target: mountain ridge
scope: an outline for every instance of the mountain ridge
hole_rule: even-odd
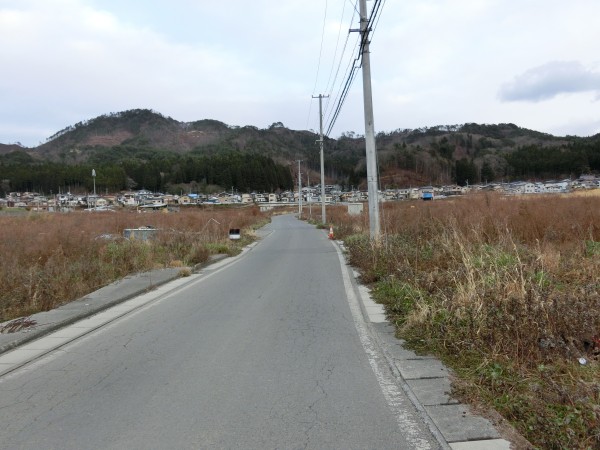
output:
[[[43,155],[52,156],[52,152],[58,147],[73,146],[109,146],[120,145],[132,139],[144,137],[157,146],[170,150],[182,152],[191,151],[196,147],[214,143],[219,137],[236,135],[236,141],[242,141],[240,136],[243,132],[286,131],[317,136],[316,132],[305,130],[290,130],[279,121],[264,129],[250,125],[234,126],[213,119],[204,119],[188,122],[181,122],[150,109],[133,109],[119,112],[104,114],[88,120],[79,122],[57,132],[40,145],[29,147],[18,144],[0,144],[0,152],[5,153],[16,150],[36,151]],[[511,123],[489,124],[466,123],[459,125],[441,125],[411,129],[399,129],[389,132],[382,131],[377,134],[378,138],[393,135],[403,138],[407,142],[415,141],[415,137],[424,135],[433,136],[456,132],[475,134],[491,138],[503,139],[525,135],[547,141],[571,141],[575,139],[599,138],[600,134],[586,137],[574,136],[555,136],[551,134],[520,127]],[[361,138],[362,136],[354,132],[344,132],[338,139],[326,138],[332,140]]]
[[[303,160],[303,172],[314,181],[319,178],[320,162],[317,134],[313,131],[288,129],[279,121],[264,129],[253,126],[233,126],[211,119],[181,122],[149,109],[134,109],[100,116],[70,126],[56,133],[39,146],[30,148],[14,145],[0,144],[0,163],[40,164],[46,162],[67,165],[121,165],[132,177],[133,167],[152,166],[155,173],[162,172],[174,179],[183,178],[177,174],[183,164],[191,164],[199,158],[218,157],[219,161],[227,161],[226,154],[249,154],[272,159],[278,166],[288,166],[293,173],[296,160]],[[600,171],[600,134],[590,137],[565,136],[561,137],[523,128],[511,123],[499,124],[484,124],[469,123],[460,125],[443,125],[376,133],[377,151],[382,187],[431,184],[472,183],[518,177],[525,178],[570,176],[592,171]],[[366,173],[364,137],[353,132],[346,132],[336,139],[324,137],[326,182],[357,186],[365,183]],[[158,167],[160,161],[169,166]],[[190,182],[192,175],[183,177]]]

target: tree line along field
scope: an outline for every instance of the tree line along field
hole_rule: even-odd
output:
[[[397,335],[418,350],[435,354],[453,368],[458,377],[454,394],[464,400],[483,403],[497,411],[537,448],[600,448],[600,195],[506,197],[490,193],[430,202],[402,202],[383,205],[381,216],[384,236],[379,244],[369,241],[367,215],[349,217],[343,208],[331,209],[327,216],[335,226],[336,237],[344,240],[351,263],[360,269],[363,282],[369,284],[375,299],[385,305],[388,316],[397,328]]]
[[[113,192],[130,189],[136,187],[150,189],[156,192],[165,191],[179,193],[183,186],[200,188],[210,186],[219,186],[221,190],[228,190],[232,187],[243,192],[284,190],[293,188],[292,176],[288,166],[275,163],[273,159],[257,154],[244,154],[232,151],[217,155],[189,154],[185,156],[151,149],[135,149],[124,145],[103,151],[101,155],[84,164],[65,164],[61,162],[36,161],[30,156],[22,152],[14,152],[0,157],[0,195],[13,191],[36,191],[48,193],[56,192],[62,187],[65,191],[71,189],[77,192],[92,192],[95,185],[99,192]],[[92,178],[92,169],[98,176]]]
[[[254,207],[234,209],[206,210],[193,209],[172,213],[137,213],[130,211],[105,212],[33,213],[18,216],[0,215],[0,322],[51,309],[81,297],[129,274],[165,267],[185,267],[206,261],[214,253],[234,254],[251,241],[254,228],[269,220]],[[149,241],[123,239],[124,229],[151,226],[156,228],[156,239]],[[243,229],[242,240],[229,241],[229,228]]]

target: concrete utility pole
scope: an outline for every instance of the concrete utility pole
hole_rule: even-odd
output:
[[[369,219],[370,221],[370,236],[372,240],[379,240],[380,236],[380,224],[378,196],[378,176],[373,110],[371,78],[370,63],[369,38],[368,20],[367,13],[366,0],[360,0],[360,28],[362,47],[362,71],[364,103],[366,156],[368,191]]]
[[[312,190],[310,182],[310,174],[308,169],[307,172],[307,187],[309,188],[308,195],[308,200],[307,200],[309,208],[309,218],[312,219]]]
[[[298,164],[298,192],[299,210],[298,208],[299,219],[301,219],[302,215],[302,193],[301,172],[301,167],[300,165],[302,161],[301,160],[297,160]]]
[[[92,169],[93,186],[94,202],[94,207],[95,207],[97,202],[96,193],[96,185],[95,183],[96,173],[95,169]],[[90,207],[88,203],[88,208]]]
[[[326,224],[327,220],[326,219],[325,192],[324,162],[324,151],[323,124],[322,101],[323,98],[327,98],[330,96],[325,96],[321,94],[317,97],[313,96],[312,98],[319,98],[319,106],[320,128],[320,139],[316,142],[319,142],[320,146],[320,152],[321,186],[321,203],[322,223]]]

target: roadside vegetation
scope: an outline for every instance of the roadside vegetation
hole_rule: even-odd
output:
[[[259,212],[258,208],[240,208],[203,210],[192,208],[173,213],[138,213],[131,211],[104,212],[36,213],[14,216],[0,214],[0,322],[51,309],[78,298],[129,274],[165,267],[182,267],[182,275],[188,273],[184,268],[206,261],[214,253],[236,254],[254,238],[253,231],[268,221],[268,217]],[[155,238],[147,241],[123,239],[123,229],[147,226],[156,228]],[[229,240],[229,228],[240,228],[242,238],[238,241]]]
[[[368,219],[366,215],[348,217],[344,208],[330,208],[328,217],[335,227],[336,238],[344,240],[352,264],[360,269],[363,281],[370,284],[375,299],[385,305],[389,317],[397,328],[397,335],[417,350],[435,354],[454,369],[458,379],[455,385],[455,396],[473,403],[483,403],[497,411],[537,448],[600,448],[600,196],[573,196],[502,197],[491,193],[430,202],[419,201],[384,204],[381,215],[384,237],[378,246],[368,238]]]

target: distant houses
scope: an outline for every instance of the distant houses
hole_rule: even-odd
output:
[[[118,207],[144,209],[157,209],[171,207],[206,205],[246,205],[250,204],[273,205],[297,204],[301,195],[303,204],[321,203],[321,186],[304,186],[300,194],[296,191],[290,191],[263,193],[254,192],[250,193],[222,192],[211,194],[188,193],[177,195],[152,192],[148,190],[126,191],[116,195],[75,195],[68,192],[49,196],[33,192],[11,192],[0,200],[0,208],[25,208],[35,210],[69,210],[75,208],[104,210]],[[513,195],[563,194],[579,190],[600,189],[600,175],[583,175],[575,180],[552,180],[541,182],[525,182],[495,183],[466,186],[457,185],[390,188],[379,191],[378,200],[384,202],[420,199],[425,200],[434,200],[464,195],[470,192],[491,191]],[[330,204],[341,203],[358,203],[368,201],[368,192],[355,189],[345,191],[338,185],[325,185],[325,202]]]

